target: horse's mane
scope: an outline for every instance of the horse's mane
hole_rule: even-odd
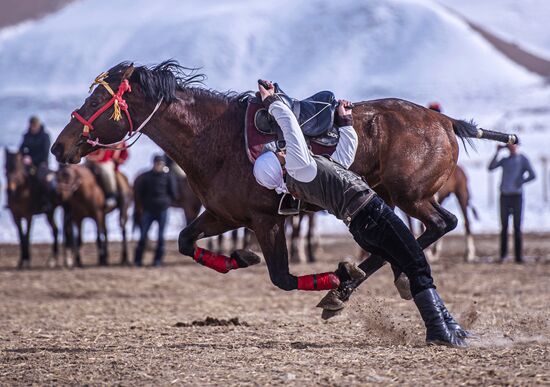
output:
[[[162,62],[156,65],[148,66],[143,65],[137,66],[130,62],[126,61],[120,63],[110,69],[106,81],[116,83],[120,81],[124,73],[130,66],[134,66],[134,70],[129,81],[139,84],[145,95],[150,100],[155,102],[162,98],[165,102],[170,103],[177,99],[176,91],[185,89],[192,90],[194,94],[209,96],[214,97],[224,102],[230,102],[241,99],[250,93],[238,93],[233,91],[221,92],[209,89],[203,87],[206,75],[199,72],[200,68],[193,68],[182,66],[175,60],[171,59]]]

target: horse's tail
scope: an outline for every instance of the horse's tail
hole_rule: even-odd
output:
[[[464,138],[472,147],[473,145],[472,138],[485,139],[511,144],[517,144],[519,141],[517,135],[483,129],[478,127],[473,120],[469,121],[459,120],[452,119],[453,129],[456,135],[462,139],[464,144]]]

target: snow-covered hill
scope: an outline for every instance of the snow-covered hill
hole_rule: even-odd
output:
[[[550,35],[548,27],[548,20],[550,20],[550,3],[546,0],[438,0],[443,4],[456,11],[470,20],[483,26],[503,38],[524,48],[533,53],[550,60]]]
[[[40,114],[54,137],[63,127],[74,107],[80,105],[93,78],[119,61],[132,60],[142,63],[154,63],[173,57],[186,66],[200,67],[208,75],[207,86],[216,89],[248,90],[255,87],[256,78],[262,77],[279,81],[287,92],[297,97],[305,97],[320,89],[332,89],[339,96],[355,100],[394,96],[424,104],[433,100],[441,101],[448,115],[467,118],[474,117],[485,127],[511,131],[518,122],[526,122],[525,151],[542,155],[550,143],[547,136],[550,114],[547,109],[550,93],[540,78],[507,59],[445,7],[432,0],[344,0],[328,2],[323,0],[281,0],[274,2],[246,0],[223,1],[209,0],[194,1],[170,0],[152,2],[145,0],[80,0],[38,21],[0,30],[0,115],[2,119],[0,145],[17,146],[29,114]],[[491,156],[495,144],[483,144],[474,159],[465,160],[465,165],[476,165],[474,187],[486,186],[487,176],[479,166]],[[492,206],[479,204],[485,221],[478,231],[494,231],[497,225]],[[14,234],[6,213],[2,211],[0,240],[13,239]],[[133,157],[125,168],[130,175],[147,166],[147,157]],[[140,141],[133,154],[148,155],[159,150],[149,140]],[[527,226],[536,230],[542,225],[538,219],[532,223],[526,215]],[[528,194],[540,199],[540,194],[529,193],[537,183],[528,188]],[[539,137],[530,137],[535,127]],[[541,204],[533,213],[543,213]]]

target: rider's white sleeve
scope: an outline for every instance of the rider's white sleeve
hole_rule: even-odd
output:
[[[309,182],[313,180],[317,173],[317,166],[312,156],[298,122],[295,116],[287,105],[280,101],[275,101],[269,107],[269,112],[275,119],[281,128],[286,144],[286,159],[285,168],[288,174],[298,181],[305,182]]]
[[[348,169],[354,161],[358,144],[358,137],[356,132],[352,126],[344,126],[339,128],[340,138],[335,151],[331,156],[332,159]]]

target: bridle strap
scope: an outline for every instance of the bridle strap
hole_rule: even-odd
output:
[[[130,148],[140,137],[143,133],[142,134],[142,130],[148,122],[149,122],[160,107],[160,106],[163,101],[162,97],[157,103],[153,110],[150,114],[141,124],[138,128],[131,133],[129,133],[128,137],[119,141],[105,144],[98,141],[88,138],[86,142],[91,145],[109,149],[121,150]],[[136,137],[131,143],[127,145],[128,141],[132,140],[135,136]],[[120,145],[124,145],[121,148]]]
[[[145,125],[149,122],[162,103],[163,100],[162,96],[151,113],[135,131],[133,127],[133,122],[130,115],[127,102],[123,98],[124,93],[131,92],[131,87],[127,79],[122,80],[116,93],[114,93],[112,89],[105,79],[108,75],[107,73],[102,73],[95,79],[90,88],[90,92],[95,85],[103,85],[112,97],[107,103],[100,108],[87,120],[75,110],[72,114],[72,117],[79,121],[83,126],[82,137],[85,138],[87,143],[93,146],[111,149],[126,149],[130,147],[138,140],[141,135],[141,131]],[[118,122],[122,117],[121,110],[125,113],[127,119],[130,127],[127,138],[113,143],[105,144],[90,138],[90,131],[94,131],[93,122],[107,110],[113,105],[114,111],[110,118]],[[127,145],[125,143],[137,135],[137,137],[131,144]],[[119,147],[122,143],[123,147]]]

